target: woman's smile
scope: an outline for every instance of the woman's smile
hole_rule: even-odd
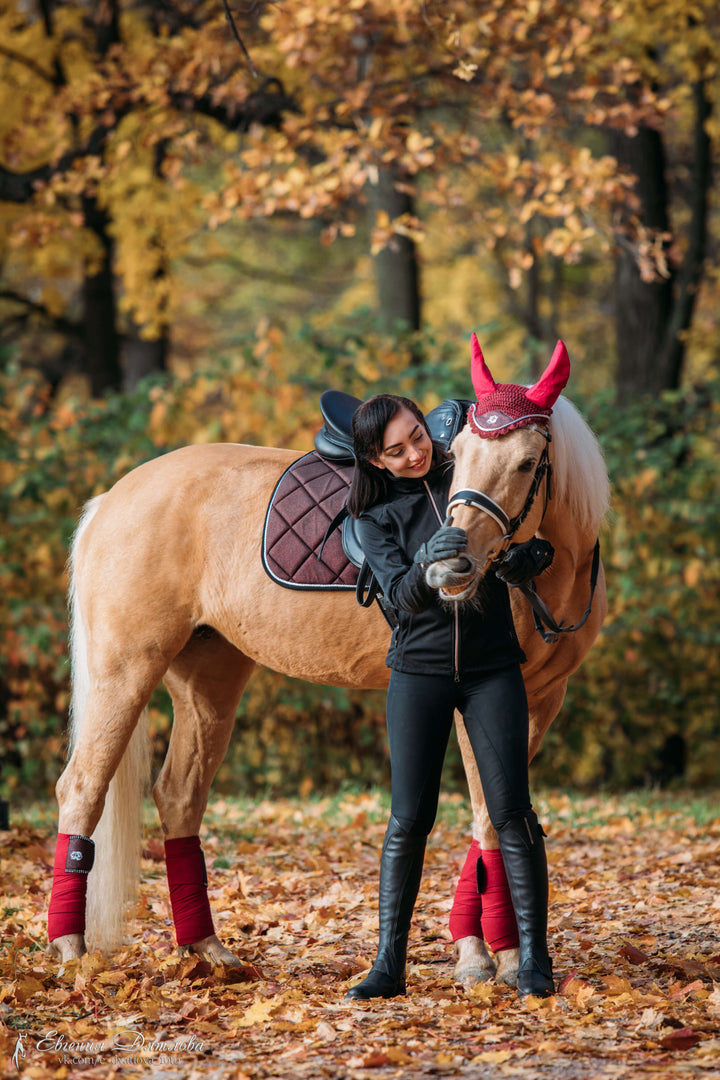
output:
[[[402,408],[388,423],[385,429],[381,453],[373,462],[377,467],[387,469],[394,477],[423,477],[428,473],[432,465],[432,440],[423,424],[406,408]]]

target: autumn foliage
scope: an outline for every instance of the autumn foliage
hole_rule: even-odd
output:
[[[36,6],[11,0],[0,7],[0,172],[3,276],[0,303],[28,357],[85,350],[96,390],[120,384],[120,346],[159,340],[181,354],[188,305],[194,303],[192,267],[199,261],[212,275],[215,263],[233,258],[255,222],[271,222],[280,237],[289,219],[312,226],[324,245],[362,234],[360,246],[376,255],[404,240],[424,246],[424,262],[471,259],[476,268],[490,268],[515,324],[547,342],[557,320],[560,291],[566,308],[582,305],[584,323],[596,317],[586,295],[609,299],[607,264],[619,253],[628,257],[640,304],[644,285],[669,285],[662,335],[684,349],[690,328],[704,363],[716,337],[717,274],[703,263],[716,239],[706,196],[718,140],[718,15],[715,0],[653,0],[520,3],[513,1],[420,3],[415,0],[297,0],[239,5],[235,15],[252,62],[240,51],[218,1],[86,5],[69,1]],[[648,213],[651,190],[614,143],[649,134],[662,143],[660,217]],[[376,204],[384,175],[409,204],[403,211]],[[599,358],[611,348],[606,320],[598,320],[603,349],[578,331],[578,344]],[[658,385],[675,386],[682,355]],[[248,307],[239,299],[232,315],[248,320]],[[693,322],[696,295],[704,317]]]

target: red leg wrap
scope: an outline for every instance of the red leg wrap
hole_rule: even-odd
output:
[[[482,937],[481,917],[483,913],[483,898],[478,889],[477,866],[481,851],[478,841],[473,839],[457,885],[449,920],[449,928],[454,942],[465,937]]]
[[[53,883],[48,913],[48,940],[76,933],[84,934],[86,905],[87,877],[94,861],[94,842],[88,838],[70,834],[59,833],[58,837],[53,870]]]
[[[190,945],[215,933],[207,892],[207,881],[204,858],[199,836],[195,835],[165,841],[165,858],[172,910],[178,945]]]
[[[519,941],[516,921],[502,856],[500,850],[482,850],[481,855],[481,863],[484,874],[484,880],[482,884],[482,931],[485,940],[493,952],[518,947]]]

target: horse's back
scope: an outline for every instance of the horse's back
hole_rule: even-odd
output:
[[[387,678],[383,660],[387,645],[387,627],[379,612],[359,609],[352,590],[338,592],[286,589],[271,580],[262,565],[262,538],[268,503],[277,481],[301,452],[240,444],[206,444],[181,448],[137,467],[114,485],[101,499],[97,511],[79,540],[77,555],[77,586],[84,617],[98,627],[104,627],[138,653],[158,648],[166,658],[176,655],[199,625],[214,628],[242,653],[267,667],[309,681],[348,686],[382,686]]]

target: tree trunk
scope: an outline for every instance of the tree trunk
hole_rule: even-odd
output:
[[[615,265],[615,315],[618,365],[616,375],[617,397],[622,400],[647,393],[656,394],[662,387],[657,361],[673,302],[673,275],[665,279],[650,282],[642,281],[634,249],[620,236]],[[617,131],[612,140],[614,153],[620,163],[628,167],[638,178],[637,191],[642,204],[641,219],[645,227],[667,233],[669,229],[668,194],[665,173],[665,153],[661,134],[653,129],[642,127],[634,137]]]
[[[116,307],[113,283],[113,242],[107,231],[107,216],[97,206],[94,200],[84,199],[85,224],[94,231],[101,244],[103,254],[100,269],[92,275],[86,274],[83,286],[83,318],[85,353],[85,369],[89,377],[93,396],[100,396],[109,389],[120,389],[122,381],[120,362],[120,341],[116,326]]]
[[[703,276],[707,242],[709,193],[712,180],[712,156],[708,124],[712,111],[704,80],[700,80],[693,87],[695,114],[693,165],[690,196],[690,222],[687,230],[688,246],[681,271],[677,277],[675,303],[666,327],[665,339],[658,360],[658,368],[665,388],[679,387],[686,352],[685,333],[691,326],[697,297]]]
[[[135,323],[131,323],[130,331],[125,335],[123,343],[123,364],[124,376],[123,385],[125,390],[133,391],[144,377],[155,373],[167,371],[168,339],[166,333],[158,338],[149,340],[140,337],[140,329]]]
[[[694,87],[695,117],[693,167],[689,203],[691,218],[687,232],[688,246],[680,271],[669,264],[667,278],[652,282],[642,281],[634,253],[621,237],[616,262],[616,322],[618,365],[616,380],[617,395],[620,400],[677,388],[680,384],[685,356],[685,333],[691,326],[697,294],[703,275],[707,233],[708,195],[711,179],[711,149],[706,125],[712,111],[704,81],[700,80]],[[642,203],[641,223],[649,229],[670,233],[669,198],[665,174],[665,154],[661,133],[643,127],[634,138],[618,132],[613,139],[615,156],[638,177],[637,191]]]
[[[392,333],[401,326],[414,331],[420,328],[421,316],[420,277],[415,241],[407,237],[395,235],[391,243],[374,257],[380,323],[385,332]],[[369,204],[374,219],[378,212],[384,211],[392,221],[404,214],[414,215],[413,197],[405,191],[398,190],[396,173],[390,168],[380,168],[378,178],[378,184],[369,186]]]

